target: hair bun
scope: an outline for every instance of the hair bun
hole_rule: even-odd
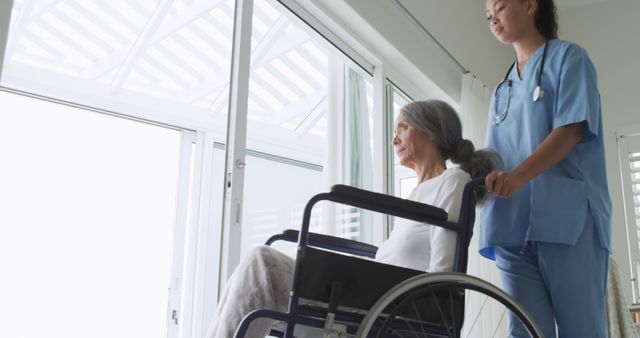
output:
[[[467,161],[473,154],[475,150],[473,143],[469,140],[460,138],[454,143],[451,152],[451,158],[454,163],[461,163]]]

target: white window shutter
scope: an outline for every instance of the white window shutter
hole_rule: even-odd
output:
[[[640,287],[639,283],[640,273],[640,126],[630,127],[617,131],[618,145],[624,206],[630,257],[632,269],[632,284],[634,304],[640,302]]]

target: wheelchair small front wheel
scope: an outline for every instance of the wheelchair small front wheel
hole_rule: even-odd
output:
[[[538,327],[524,308],[503,291],[494,285],[478,278],[460,273],[426,273],[405,280],[388,291],[376,301],[362,321],[356,334],[357,338],[411,337],[507,337],[507,311],[511,312],[528,334],[527,337],[538,338],[543,337]]]

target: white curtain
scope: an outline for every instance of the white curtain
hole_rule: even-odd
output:
[[[347,74],[346,105],[344,122],[345,130],[346,150],[344,156],[343,167],[345,174],[345,180],[349,185],[369,190],[373,187],[373,168],[368,105],[365,81],[362,76],[353,69],[348,68],[344,70]],[[372,213],[367,211],[347,208],[347,217],[342,224],[342,233],[344,237],[366,242],[372,242],[371,226],[372,222]]]
[[[471,140],[478,149],[484,147],[490,94],[489,89],[485,86],[471,73],[467,73],[462,77],[461,106],[461,118],[463,126],[463,134],[464,138]],[[506,332],[506,319],[501,311],[496,308],[482,308],[482,300],[475,297],[468,300],[465,322],[467,325],[475,322],[475,328],[462,336],[473,338],[491,337],[497,325],[503,326],[499,332]],[[494,262],[479,256],[478,249],[479,219],[481,208],[476,211],[476,223],[474,227],[474,235],[470,242],[467,273],[499,286],[499,278],[497,269]],[[475,316],[479,316],[477,322]]]
[[[461,117],[463,125],[463,136],[473,142],[477,149],[484,147],[489,103],[490,90],[471,73],[465,73],[462,78],[461,103]]]
[[[347,89],[345,119],[345,129],[346,135],[345,139],[349,142],[347,146],[347,151],[345,154],[345,171],[347,175],[347,180],[351,185],[367,189],[371,189],[373,182],[372,178],[373,174],[371,169],[372,161],[370,128],[366,89],[364,80],[361,75],[352,69],[347,69]]]
[[[327,147],[323,171],[324,176],[323,187],[326,192],[333,184],[344,184],[370,190],[373,186],[372,157],[369,116],[365,81],[359,73],[344,65],[340,60],[333,58],[329,60],[329,82],[327,122]],[[323,207],[322,232],[348,238],[371,242],[370,226],[372,222],[370,213],[363,211],[358,211],[353,208],[343,207],[334,208],[335,204]],[[366,225],[361,228],[360,224]]]

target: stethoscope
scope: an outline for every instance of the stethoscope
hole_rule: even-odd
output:
[[[494,124],[498,124],[502,122],[506,117],[509,109],[512,91],[512,81],[508,78],[514,66],[516,65],[517,61],[515,61],[509,68],[503,80],[497,85],[494,95]],[[547,54],[548,41],[547,41],[544,48],[540,67],[537,80],[537,85],[533,92],[532,100],[535,102],[539,101],[544,95],[544,91],[541,87],[541,80],[543,72]],[[508,87],[508,92],[507,101],[505,107],[502,112],[498,112],[497,102],[498,94],[501,88],[505,83]]]

